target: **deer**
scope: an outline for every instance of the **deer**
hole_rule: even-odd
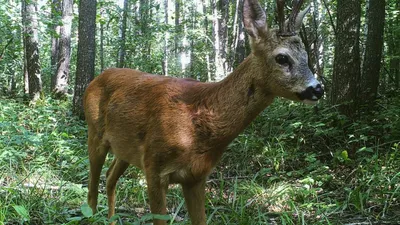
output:
[[[278,21],[279,29],[272,28],[267,25],[265,12],[257,0],[245,0],[243,8],[243,22],[250,40],[251,53],[235,70],[219,82],[201,82],[196,80],[155,75],[136,70],[124,68],[114,68],[106,70],[89,84],[84,94],[83,103],[86,121],[88,125],[88,150],[90,166],[89,170],[88,205],[96,212],[100,176],[107,154],[112,153],[114,158],[106,174],[106,191],[108,202],[108,218],[115,214],[115,196],[116,184],[127,168],[132,165],[143,171],[146,181],[151,214],[167,214],[166,195],[169,184],[181,184],[185,201],[190,220],[193,225],[206,225],[205,188],[207,178],[221,158],[226,148],[247,126],[259,114],[278,97],[308,104],[316,104],[324,95],[323,87],[308,67],[308,56],[298,33],[305,15],[310,7],[300,11],[303,0],[295,0],[289,18],[285,20],[284,12],[285,0],[277,0]],[[167,225],[166,220],[154,219],[153,225]]]

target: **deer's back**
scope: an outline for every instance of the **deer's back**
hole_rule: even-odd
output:
[[[180,173],[175,175],[177,181],[188,172],[186,166],[194,167],[201,162],[195,151],[201,151],[205,149],[198,149],[199,143],[198,135],[196,135],[196,124],[193,123],[194,109],[197,103],[191,99],[191,95],[195,95],[203,89],[202,85],[206,84],[192,80],[153,75],[130,69],[108,69],[92,81],[86,91],[84,98],[85,115],[89,128],[89,137],[91,132],[104,143],[111,146],[111,150],[117,157],[141,168],[148,166],[156,161],[156,165],[163,165],[159,173],[167,174]],[[208,173],[213,165],[202,165],[199,173]],[[199,154],[203,157],[208,156]]]

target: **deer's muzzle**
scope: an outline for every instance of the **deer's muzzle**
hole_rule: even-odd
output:
[[[319,84],[318,84],[314,87],[315,86],[310,86],[305,90],[302,92],[297,94],[299,98],[299,99],[303,101],[308,100],[307,102],[311,101],[312,102],[316,102],[324,95],[324,91],[321,85]]]

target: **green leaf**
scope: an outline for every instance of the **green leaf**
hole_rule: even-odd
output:
[[[110,223],[118,220],[120,217],[117,213],[116,215],[114,215],[110,218],[108,222],[110,222]]]
[[[344,149],[341,153],[342,160],[343,158],[345,161],[349,160],[348,156],[348,152],[345,150]]]
[[[82,214],[86,217],[90,217],[93,216],[93,212],[89,205],[86,203],[84,203],[81,207]]]
[[[154,219],[165,220],[166,221],[171,219],[171,216],[170,215],[166,215],[154,214]]]
[[[164,220],[166,221],[171,219],[171,216],[169,215],[152,214],[151,214],[147,214],[143,216],[142,216],[141,220],[144,221],[148,221],[154,219]]]
[[[366,146],[363,147],[359,149],[358,149],[356,153],[365,152],[370,152],[370,153],[374,152],[372,148],[368,147],[364,147]]]
[[[30,219],[29,213],[27,209],[23,206],[19,205],[14,205],[13,207],[20,217],[23,217],[21,218],[25,221],[29,221]]]

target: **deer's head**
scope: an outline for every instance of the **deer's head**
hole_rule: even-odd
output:
[[[285,0],[277,0],[279,29],[273,29],[269,28],[266,22],[266,16],[264,11],[257,0],[245,0],[243,13],[244,17],[244,24],[251,41],[252,52],[257,65],[265,72],[259,80],[271,94],[297,101],[302,101],[309,104],[316,103],[323,95],[323,90],[320,83],[316,80],[313,74],[308,67],[308,56],[300,37],[297,34],[301,27],[302,21],[309,8],[299,12],[303,0],[293,0],[293,4],[292,11],[288,19],[285,22],[284,13],[284,4]]]

